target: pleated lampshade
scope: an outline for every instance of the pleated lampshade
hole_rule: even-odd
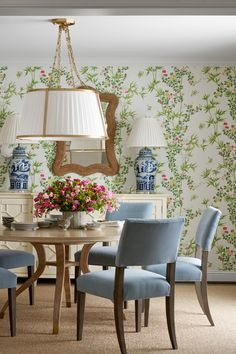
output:
[[[19,120],[19,115],[8,115],[3,125],[0,132],[0,145],[4,145],[4,144],[8,145],[11,144],[15,144],[17,143],[16,139],[17,133],[18,124]]]
[[[103,139],[107,138],[105,121],[98,93],[94,90],[83,88],[56,88],[54,89],[37,89],[30,91],[25,95],[21,121],[18,131],[17,138],[21,139],[40,140],[49,140],[66,141],[80,138],[93,139]]]
[[[9,145],[18,144],[22,143],[27,144],[25,143],[32,144],[36,142],[31,140],[24,141],[17,139],[18,129],[19,131],[20,115],[18,114],[13,114],[8,116],[7,117],[3,126],[0,131],[0,139],[1,151],[1,155],[8,157],[12,155],[12,148],[9,147]]]
[[[9,147],[10,144],[15,144],[17,143],[16,139],[18,122],[19,120],[19,115],[9,115],[6,119],[0,131],[0,139],[1,151],[1,155],[5,157],[10,157],[12,154],[12,148]]]
[[[146,117],[144,118],[139,118],[135,119],[132,129],[132,130],[127,140],[127,146],[130,147],[166,147],[167,145],[166,141],[163,134],[162,130],[157,119],[155,118]]]

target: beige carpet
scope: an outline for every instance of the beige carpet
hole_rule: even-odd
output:
[[[67,308],[63,304],[60,335],[52,335],[52,305],[54,289],[53,284],[39,284],[36,289],[36,305],[32,306],[27,305],[28,293],[23,293],[17,300],[17,335],[14,339],[9,336],[9,329],[8,314],[0,322],[0,354],[21,354],[65,354],[69,353],[120,354],[115,332],[112,302],[92,296],[87,297],[83,339],[80,343],[75,340],[75,333],[76,307]],[[215,322],[215,327],[210,326],[205,316],[202,314],[196,298],[193,285],[178,284],[176,288],[176,325],[177,339],[179,348],[176,353],[196,354],[236,353],[236,284],[209,284],[209,296],[212,315]],[[134,333],[134,320],[133,303],[126,312],[127,319],[125,322],[126,340],[128,353],[136,354],[173,353],[168,336],[165,317],[164,298],[152,300],[151,304],[150,323],[148,328],[142,328],[141,333]],[[0,292],[0,304],[2,304],[6,294],[4,290]]]

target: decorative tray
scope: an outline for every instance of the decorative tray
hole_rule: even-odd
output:
[[[12,222],[11,225],[11,229],[16,230],[33,230],[37,229],[38,225],[38,223],[37,222],[27,223],[16,222]]]

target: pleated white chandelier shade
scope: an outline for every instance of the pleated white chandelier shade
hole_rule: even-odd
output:
[[[130,147],[166,147],[167,145],[166,141],[163,134],[162,130],[156,118],[144,117],[146,118],[139,118],[135,119],[132,129],[127,141],[127,146]]]
[[[30,91],[25,95],[21,121],[18,131],[17,138],[21,139],[40,140],[59,140],[64,141],[81,138],[91,139],[98,138],[103,139],[107,138],[105,121],[98,93],[92,89],[80,88],[57,88],[53,89],[36,89]]]

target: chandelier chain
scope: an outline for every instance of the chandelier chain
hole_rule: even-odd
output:
[[[71,55],[69,44],[70,40],[70,38],[68,38],[68,28],[66,28],[65,31],[65,35],[67,47],[68,56],[70,68],[71,75],[73,88],[74,86],[75,88],[75,80],[73,72],[73,65]]]
[[[62,73],[61,62],[61,49],[62,31],[64,31],[65,35],[66,44],[67,48],[67,52],[69,63],[71,77],[72,85],[74,88],[76,86],[75,81],[75,75],[78,80],[80,86],[86,86],[84,82],[82,80],[79,74],[79,72],[76,66],[72,48],[70,35],[68,25],[64,24],[63,25],[59,25],[58,35],[56,47],[53,64],[51,73],[49,77],[49,86],[51,86],[55,73],[56,69],[58,77],[57,81],[58,87],[61,87],[61,77]]]
[[[82,80],[80,76],[77,68],[75,62],[73,53],[73,49],[72,48],[70,36],[69,29],[67,26],[65,29],[65,33],[66,39],[69,55],[71,59],[72,69],[73,69],[75,73],[77,78],[82,86],[86,86],[84,82]]]
[[[53,81],[53,77],[55,74],[55,70],[57,65],[58,77],[58,85],[60,88],[61,72],[61,42],[62,28],[63,27],[59,26],[57,42],[55,52],[54,59],[52,67],[52,69],[51,73],[49,77],[49,85],[50,87],[50,83]]]

